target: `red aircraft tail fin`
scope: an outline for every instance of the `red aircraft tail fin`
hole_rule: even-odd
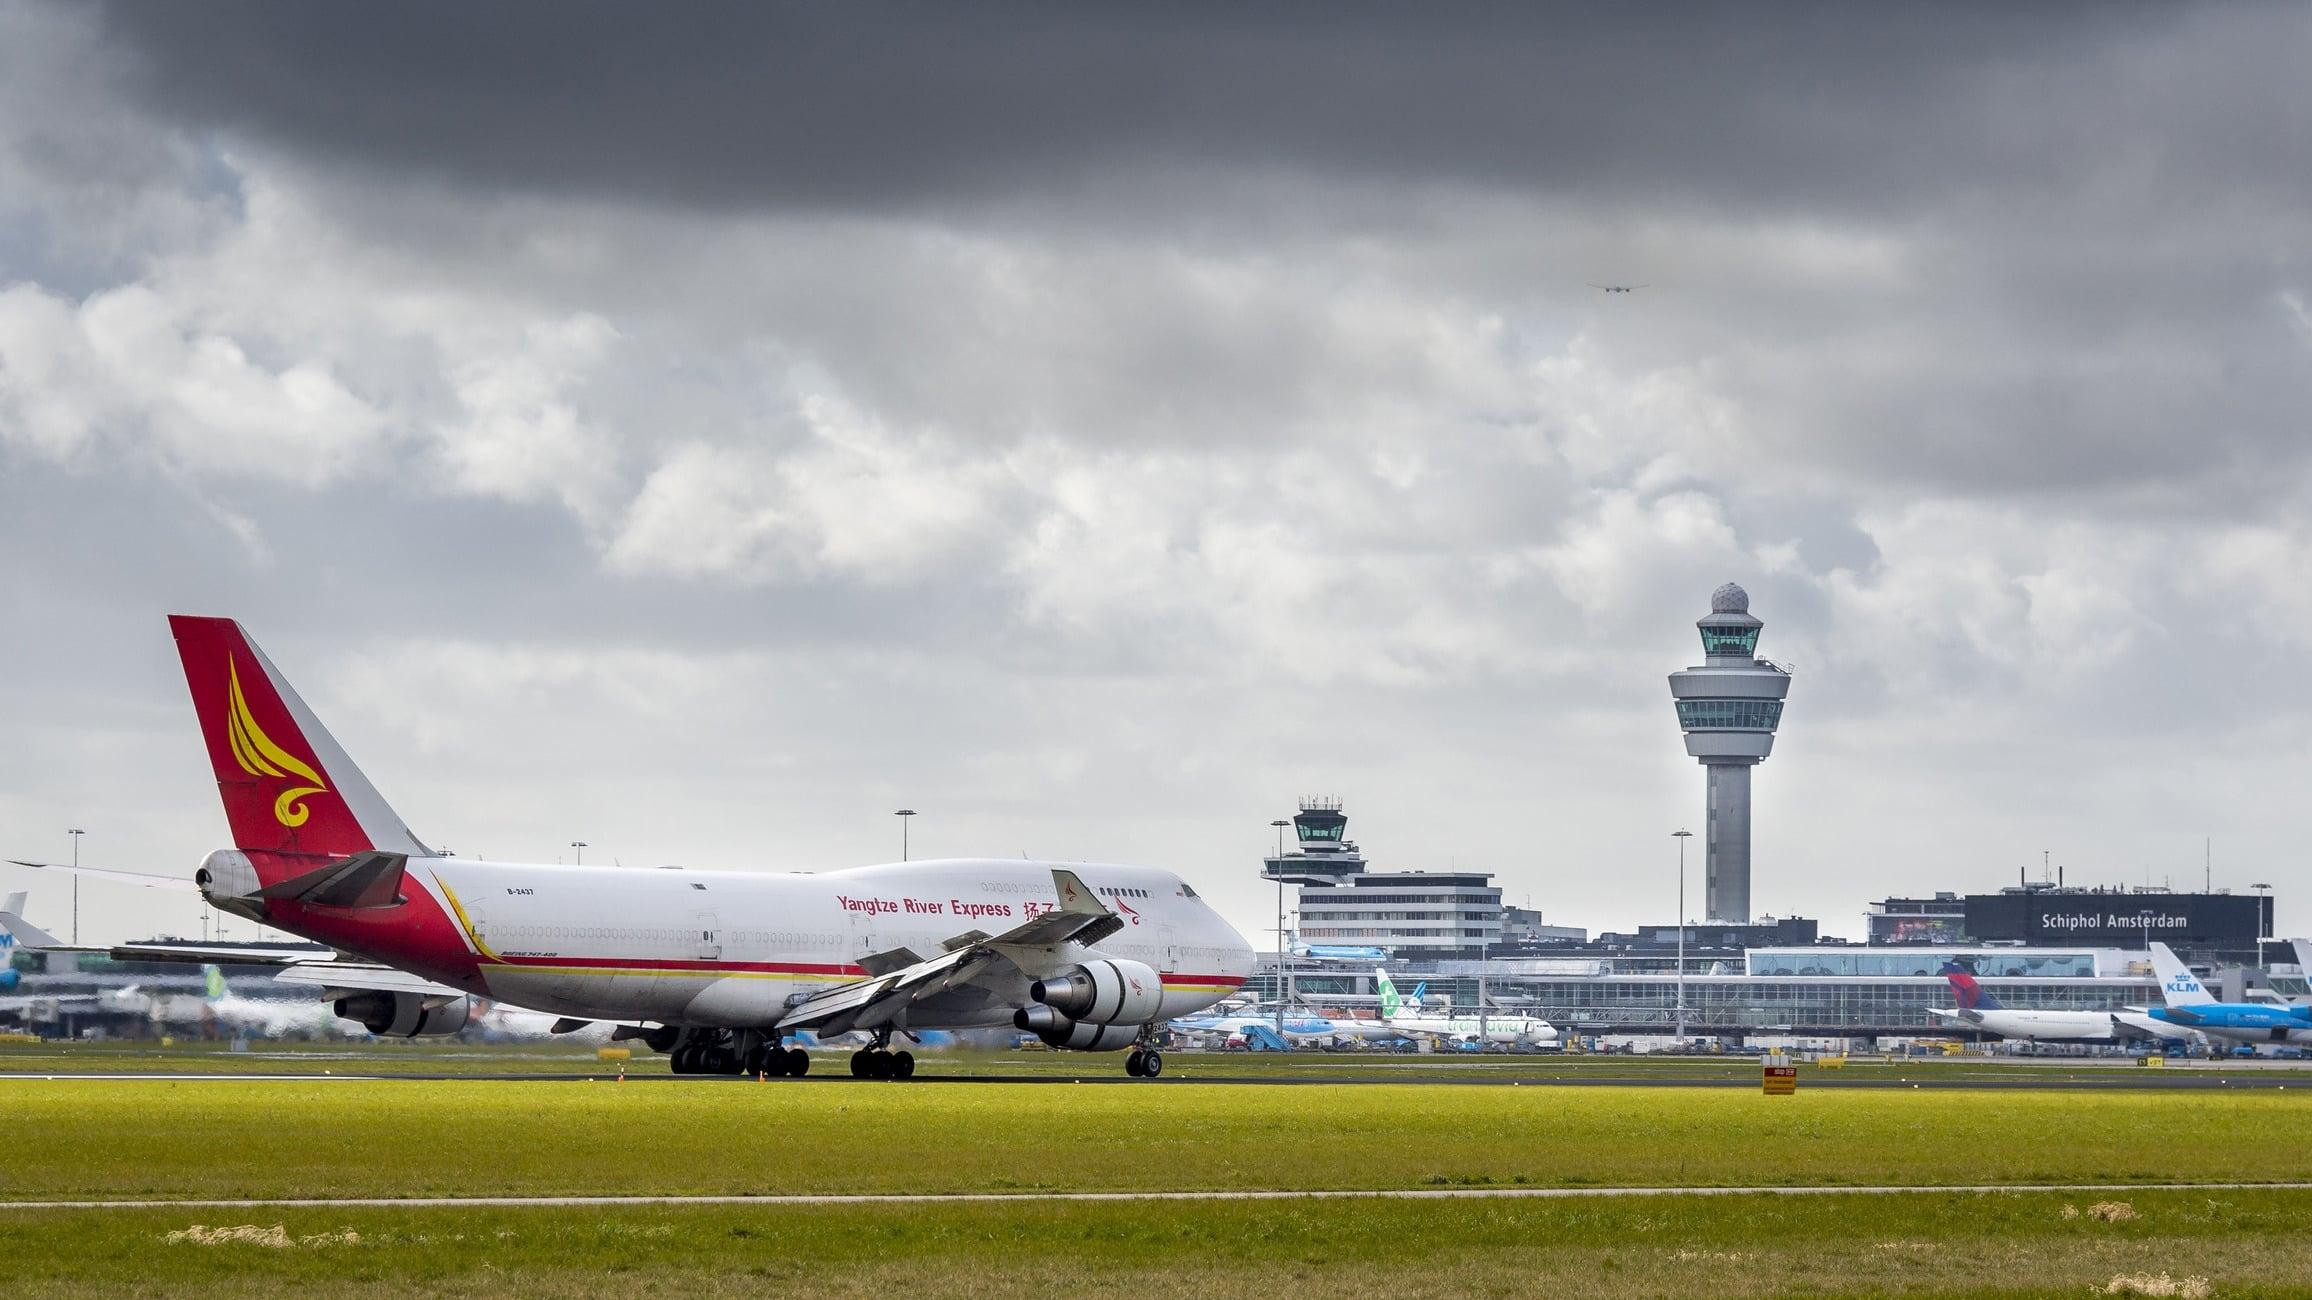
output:
[[[170,622],[218,783],[235,847],[247,851],[339,857],[374,849],[395,853],[429,854],[284,679],[232,619],[171,616]]]

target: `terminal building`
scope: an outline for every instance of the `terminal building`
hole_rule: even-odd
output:
[[[1502,892],[1488,871],[1372,871],[1354,842],[1346,838],[1347,819],[1337,798],[1304,798],[1292,822],[1298,848],[1264,859],[1263,878],[1297,888],[1297,936],[1305,949],[1377,950],[1377,955],[1391,961],[1418,961],[1480,956],[1503,941],[1506,916]]]
[[[2083,886],[2028,881],[1991,893],[1967,894],[1939,892],[1930,898],[1889,898],[1871,905],[1866,921],[1871,944],[2006,944],[2031,946],[2076,944],[2143,950],[2153,941],[2166,943],[2188,962],[2222,965],[2260,965],[2264,959],[2260,941],[2273,932],[2272,897],[2223,893],[2178,893],[2163,888]]]

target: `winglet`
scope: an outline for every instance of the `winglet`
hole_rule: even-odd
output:
[[[1058,901],[1057,911],[1096,916],[1105,916],[1114,914],[1074,872],[1056,867],[1051,870]]]
[[[26,892],[16,892],[8,895],[4,907],[0,907],[0,927],[4,927],[22,946],[30,950],[60,949],[67,947],[62,941],[26,921],[21,914],[27,899]]]

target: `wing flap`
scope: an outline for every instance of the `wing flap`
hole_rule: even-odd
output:
[[[914,1002],[971,982],[999,962],[1013,966],[1071,942],[1089,944],[1121,930],[1125,922],[1070,870],[1052,869],[1058,905],[997,936],[957,936],[943,954],[810,995],[789,1008],[777,1025],[782,1030],[814,1029],[830,1034],[894,1023]]]

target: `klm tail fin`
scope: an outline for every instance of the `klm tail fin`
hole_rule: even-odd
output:
[[[1381,1013],[1384,1020],[1396,1018],[1403,1004],[1398,992],[1384,968],[1376,968],[1377,985],[1381,999]]]
[[[340,857],[373,849],[406,855],[431,856],[285,680],[233,619],[171,616],[170,622],[218,783],[236,849]]]
[[[2154,967],[2159,977],[2165,1002],[2171,1006],[2209,1005],[2217,1001],[2165,943],[2154,942],[2150,946]]]

